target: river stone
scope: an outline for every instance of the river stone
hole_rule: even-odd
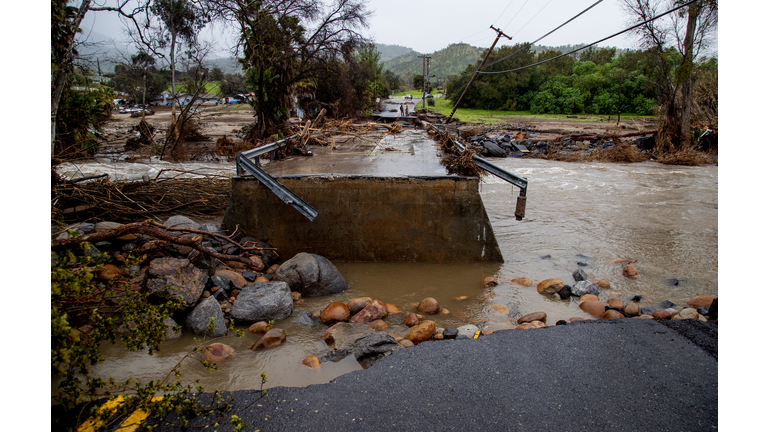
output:
[[[624,307],[624,312],[631,316],[635,316],[640,314],[640,308],[638,304],[634,302],[629,304]]]
[[[458,335],[458,329],[453,327],[448,327],[443,331],[443,335],[445,339],[455,339]]]
[[[261,282],[254,284],[246,285],[236,298],[233,303],[231,315],[235,320],[245,322],[251,322],[277,320],[287,318],[293,312],[294,306],[290,290],[285,282]]]
[[[411,329],[406,337],[406,339],[410,341],[415,345],[428,340],[434,335],[436,328],[434,321],[426,321],[415,326]]]
[[[204,231],[212,233],[218,233],[222,232],[221,228],[217,225],[213,223],[209,222],[204,222],[206,223],[201,224],[199,230]]]
[[[436,299],[432,298],[433,297],[429,297],[422,300],[417,307],[418,312],[425,314],[436,314],[440,312],[440,307]]]
[[[250,350],[264,349],[273,348],[278,346],[286,339],[286,334],[284,330],[277,328],[273,328],[265,333],[258,341],[249,347]]]
[[[709,307],[705,307],[699,307],[696,309],[700,316],[708,316],[709,314]]]
[[[168,218],[163,224],[164,226],[169,227],[180,228],[184,228],[196,230],[200,230],[201,225],[187,217],[178,215]]]
[[[708,313],[708,319],[711,320],[718,320],[718,298],[715,298],[709,308]]]
[[[561,290],[557,292],[558,296],[563,300],[565,300],[571,297],[572,293],[572,287],[568,285],[565,285]]]
[[[662,319],[669,319],[671,318],[671,314],[666,310],[662,309],[663,310],[658,310],[654,312],[653,312],[652,316],[653,318]]]
[[[176,330],[177,322],[168,316],[164,321],[165,329],[166,329],[165,338],[166,340],[179,338],[182,334],[180,330]]]
[[[601,302],[597,301],[583,301],[579,306],[583,311],[595,317],[600,317],[605,311],[605,306]]]
[[[246,281],[251,283],[255,282],[258,275],[250,270],[246,270],[241,273],[241,274]]]
[[[357,298],[349,301],[346,305],[348,308],[351,315],[356,314],[362,310],[374,301],[371,297],[360,297],[362,298]]]
[[[116,266],[112,264],[105,264],[102,269],[98,273],[98,277],[101,281],[106,282],[111,281],[109,280],[115,279],[121,276],[122,274],[121,270]]]
[[[600,289],[598,285],[592,282],[585,280],[578,282],[571,288],[571,294],[574,296],[578,296],[580,297],[586,294],[600,295]]]
[[[640,314],[643,315],[651,315],[657,310],[653,307],[641,307],[640,310]]]
[[[659,309],[665,309],[674,308],[675,304],[672,302],[668,300],[662,301],[664,302],[659,303]]]
[[[554,278],[544,280],[537,285],[537,291],[539,294],[548,295],[556,294],[558,292],[563,288],[565,284],[562,280]]]
[[[522,277],[520,278],[512,279],[511,282],[518,285],[526,287],[528,287],[532,286],[532,282],[530,278],[526,277]]]
[[[625,318],[623,314],[615,310],[611,309],[604,311],[604,313],[599,317],[602,319],[618,319]]]
[[[582,296],[581,296],[579,300],[579,304],[580,303],[587,301],[600,301],[599,297],[597,295],[591,294],[586,294]]]
[[[387,314],[389,315],[393,314],[397,314],[401,313],[401,310],[396,306],[392,304],[385,304],[387,310]]]
[[[321,313],[320,317],[323,323],[328,325],[332,325],[336,323],[336,322],[345,321],[350,318],[350,310],[345,303],[337,302],[333,302],[328,305]]]
[[[485,287],[494,287],[498,285],[498,280],[494,277],[490,276],[483,278],[482,285]]]
[[[219,343],[214,343],[203,348],[202,350],[204,359],[212,363],[220,363],[230,359],[233,357],[235,351],[232,347],[225,344]]]
[[[315,356],[314,355],[310,355],[305,358],[302,362],[304,365],[310,368],[315,369],[320,368],[321,364],[320,365],[320,360]]]
[[[59,240],[68,239],[72,237],[67,231],[72,230],[76,231],[78,236],[83,236],[94,232],[95,227],[95,223],[85,222],[80,222],[68,226],[64,228],[62,233],[58,235],[56,239]]]
[[[311,326],[318,325],[322,323],[322,319],[318,318],[313,315],[308,311],[302,311],[297,318],[297,323],[304,325]]]
[[[593,278],[592,281],[596,284],[602,289],[610,289],[611,286],[609,281],[599,278]]]
[[[269,326],[267,322],[261,321],[251,325],[247,330],[248,332],[255,333],[265,333],[269,330]]]
[[[365,368],[367,368],[377,361],[389,355],[393,352],[403,348],[397,341],[385,332],[375,332],[356,340],[352,348],[352,352],[359,363]]]
[[[227,280],[231,284],[233,284],[240,288],[241,288],[248,284],[247,280],[239,273],[231,270],[221,269],[214,272],[214,276],[218,276],[222,277]]]
[[[369,325],[373,330],[378,331],[383,331],[388,328],[391,327],[383,320],[379,319],[372,322]]]
[[[493,303],[485,307],[486,312],[492,313],[498,315],[502,315],[509,314],[509,308],[506,306],[502,304],[498,303]]]
[[[576,282],[584,281],[588,281],[588,277],[586,273],[582,269],[578,269],[571,274]]]
[[[319,358],[321,362],[326,362],[330,361],[333,362],[337,362],[347,357],[351,352],[351,348],[345,349],[335,349],[328,352]]]
[[[611,308],[620,309],[624,309],[624,303],[622,299],[618,298],[612,298],[607,301],[608,306]]]
[[[517,320],[517,323],[520,324],[527,323],[525,322],[540,321],[545,322],[547,317],[546,313],[542,312],[533,312],[522,317]]]
[[[714,297],[707,295],[703,295],[690,299],[687,303],[687,305],[693,308],[705,307],[709,307],[712,303],[714,299]]]
[[[379,300],[375,300],[349,319],[350,323],[370,323],[376,320],[384,318],[387,316],[387,309],[385,304]]]
[[[476,326],[471,324],[467,324],[467,325],[460,326],[458,329],[458,333],[457,337],[461,336],[463,335],[468,337],[469,338],[474,338],[475,333],[480,329]],[[447,328],[446,331],[448,330]]]
[[[200,302],[188,315],[185,322],[185,326],[191,330],[195,335],[206,335],[210,317],[214,317],[214,327],[211,333],[207,334],[210,337],[217,337],[224,336],[227,332],[227,325],[224,319],[220,304],[212,297],[210,297]]]
[[[192,307],[200,298],[205,287],[208,277],[205,272],[191,264],[189,260],[185,259],[169,258],[156,258],[151,261],[149,267],[149,279],[147,283],[148,290],[153,293],[163,293],[183,299],[185,307]]]
[[[622,273],[624,277],[636,279],[640,277],[638,272],[636,268],[632,265],[631,264],[626,266],[622,269]]]
[[[681,310],[679,314],[674,317],[674,318],[681,319],[698,319],[698,315],[699,315],[696,309],[690,308],[685,308]]]
[[[229,279],[225,277],[220,275],[215,274],[210,277],[210,282],[213,286],[217,286],[223,289],[228,293],[231,292],[232,288],[230,284]]]
[[[298,291],[305,297],[323,296],[340,293],[348,288],[347,282],[334,265],[327,259],[319,255],[301,252],[281,265],[274,274],[274,281],[285,281],[289,286],[291,291]]]
[[[415,313],[409,313],[403,322],[403,324],[409,327],[411,327],[415,326],[419,324],[419,319]]]
[[[322,338],[326,343],[332,346],[336,349],[340,349],[351,348],[354,344],[356,340],[374,332],[368,324],[361,324],[340,322],[328,328]]]

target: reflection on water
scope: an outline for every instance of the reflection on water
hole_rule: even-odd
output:
[[[338,363],[324,363],[320,370],[311,370],[300,363],[305,356],[323,354],[328,348],[321,339],[326,326],[306,327],[295,322],[299,311],[320,312],[328,303],[366,296],[397,305],[405,313],[385,318],[393,333],[402,334],[406,329],[401,324],[409,304],[434,296],[450,314],[431,316],[442,328],[480,321],[511,321],[533,311],[546,311],[549,324],[578,315],[586,318],[575,301],[563,301],[536,294],[535,286],[528,288],[512,285],[510,279],[525,276],[535,281],[557,277],[572,285],[572,272],[581,268],[590,276],[609,280],[612,289],[602,292],[605,301],[612,291],[626,300],[641,294],[652,304],[666,299],[678,304],[701,294],[717,295],[717,240],[718,230],[717,167],[670,167],[650,162],[635,164],[568,163],[538,160],[504,159],[492,162],[529,179],[526,219],[517,222],[514,217],[517,188],[489,176],[482,185],[481,194],[505,260],[504,264],[335,263],[350,284],[348,292],[328,297],[307,299],[306,304],[297,306],[292,317],[275,323],[289,335],[284,345],[270,351],[252,352],[247,349],[258,337],[252,334],[223,341],[237,349],[236,357],[212,373],[191,362],[183,371],[185,380],[200,379],[207,390],[220,389],[233,390],[259,388],[261,371],[267,372],[269,386],[302,386],[325,382],[360,367],[352,356]],[[125,379],[129,375],[146,380],[161,378],[195,344],[189,334],[179,340],[165,342],[159,353],[151,357],[106,345],[104,352],[109,360],[96,368],[99,373]],[[509,306],[510,316],[494,318],[484,311],[482,277],[495,276],[501,284],[493,289],[492,300]],[[634,280],[621,277],[621,265],[609,263],[616,258],[634,258],[641,278]],[[465,302],[452,299],[462,294],[470,297]],[[669,283],[672,278],[680,281],[676,286]]]

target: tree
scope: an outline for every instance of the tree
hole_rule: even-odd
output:
[[[214,67],[211,71],[209,77],[212,81],[220,81],[224,78],[224,74],[222,70],[218,67]]]
[[[242,74],[226,74],[219,82],[220,92],[222,96],[232,96],[238,94],[242,94],[247,92],[247,88],[245,78]]]
[[[700,0],[679,11],[668,18],[661,18],[642,25],[634,31],[642,38],[642,44],[652,56],[655,81],[662,120],[662,131],[668,135],[670,147],[688,148],[691,143],[691,125],[692,99],[694,84],[694,64],[697,59],[709,46],[715,36],[718,20],[718,0]],[[679,0],[623,0],[623,5],[626,11],[632,18],[633,23],[645,21],[652,17],[681,3]]]
[[[399,91],[401,87],[400,77],[395,74],[389,70],[384,71],[384,79],[390,89],[390,90]]]

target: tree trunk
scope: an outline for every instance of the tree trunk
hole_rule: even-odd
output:
[[[51,103],[51,156],[53,158],[56,133],[56,118],[58,113],[58,109],[68,73],[68,65],[73,61],[74,40],[78,29],[86,13],[90,9],[91,0],[83,0],[77,14],[71,23],[68,30],[67,50],[64,57],[59,65],[58,69],[52,90]]]
[[[682,80],[682,92],[681,97],[682,111],[680,123],[680,128],[681,148],[688,148],[691,143],[691,115],[692,111],[693,67],[693,48],[697,21],[701,8],[698,2],[690,5],[688,11],[688,19],[686,33],[684,40],[684,54],[683,61],[680,68],[681,74],[677,77]]]

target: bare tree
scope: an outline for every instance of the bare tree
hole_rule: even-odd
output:
[[[642,46],[652,54],[655,69],[659,76],[655,83],[661,111],[661,116],[669,133],[672,145],[678,144],[682,148],[690,147],[690,142],[694,62],[710,47],[716,34],[718,19],[718,0],[699,0],[682,9],[676,14],[670,14],[671,18],[662,18],[646,23],[634,31],[641,36]],[[645,21],[684,2],[680,0],[622,0],[625,10],[633,17],[632,24]],[[675,59],[671,53],[678,54]]]

